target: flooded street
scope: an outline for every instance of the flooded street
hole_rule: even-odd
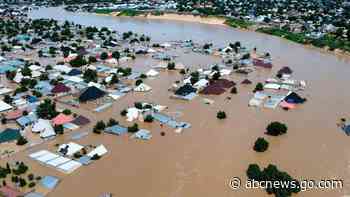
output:
[[[181,80],[182,76],[178,72],[164,71],[157,79],[146,79],[145,83],[154,89],[147,93],[131,93],[113,103],[112,107],[103,112],[97,113],[81,108],[73,110],[91,119],[93,124],[73,132],[90,132],[95,122],[113,117],[122,124],[130,126],[120,114],[121,110],[133,105],[135,101],[146,101],[168,106],[170,112],[180,112],[179,120],[191,123],[192,127],[179,134],[166,127],[162,128],[156,123],[150,124],[138,122],[141,127],[152,131],[153,137],[151,141],[139,141],[107,134],[103,135],[92,134],[76,142],[83,145],[94,144],[104,144],[110,152],[106,156],[91,165],[82,167],[71,175],[63,175],[28,158],[27,154],[32,151],[25,151],[15,155],[11,160],[26,160],[37,174],[46,174],[55,175],[62,178],[60,185],[48,195],[51,197],[76,196],[95,197],[105,192],[110,192],[117,196],[172,197],[201,196],[205,197],[218,196],[229,197],[233,196],[246,197],[268,196],[263,189],[250,190],[244,189],[232,191],[228,185],[230,177],[240,177],[242,181],[246,181],[246,170],[252,162],[264,167],[271,163],[298,179],[344,179],[344,188],[340,190],[313,190],[299,193],[298,196],[316,197],[343,196],[350,195],[350,149],[349,138],[335,124],[341,117],[350,117],[350,93],[348,89],[350,70],[350,58],[344,58],[312,49],[277,38],[262,34],[238,30],[219,25],[209,25],[196,23],[161,20],[149,20],[137,18],[121,18],[106,16],[100,16],[84,13],[69,13],[60,8],[44,8],[28,14],[32,18],[51,18],[62,21],[67,20],[84,25],[107,26],[120,32],[131,31],[150,36],[153,41],[167,41],[191,39],[195,42],[212,43],[216,46],[224,46],[230,42],[241,41],[246,47],[257,47],[259,52],[268,51],[272,56],[275,66],[271,71],[259,70],[248,77],[254,84],[274,75],[282,66],[290,66],[294,71],[293,76],[299,80],[307,80],[308,86],[304,93],[308,100],[305,104],[292,111],[285,111],[279,108],[274,110],[248,107],[254,85],[247,86],[237,85],[238,95],[225,94],[218,96],[206,96],[216,102],[211,105],[205,105],[201,96],[189,102],[170,99],[171,93],[166,90],[177,80]],[[186,54],[175,60],[191,66],[206,66],[211,63],[220,62],[220,60],[209,56]],[[288,129],[288,134],[276,138],[264,135],[266,126],[272,121],[286,122]],[[269,150],[262,154],[257,153],[252,149],[255,139],[263,135],[270,143]],[[34,150],[48,148],[53,150],[56,143],[69,142],[70,132],[50,142],[37,146]],[[148,70],[153,63],[149,58],[138,58],[131,66],[136,70]],[[215,113],[224,109],[229,118],[223,120],[218,120]],[[229,77],[237,83],[241,82],[246,76],[234,74]],[[161,131],[167,132],[165,136],[160,135]],[[227,95],[233,99],[227,100]]]

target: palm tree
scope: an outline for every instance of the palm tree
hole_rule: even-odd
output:
[[[120,55],[119,51],[115,51],[112,53],[112,57],[116,59],[119,66],[119,64]]]

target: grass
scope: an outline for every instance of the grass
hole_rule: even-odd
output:
[[[227,20],[226,18],[225,24],[231,27],[235,28],[239,28],[248,29],[251,25],[252,27],[253,23],[248,21],[246,21],[242,19],[238,19],[228,18]]]
[[[350,41],[338,38],[330,34],[327,34],[321,37],[316,39],[307,37],[305,34],[301,33],[297,33],[289,32],[289,31],[277,28],[260,28],[255,31],[268,34],[284,38],[291,41],[302,44],[310,44],[316,47],[321,48],[327,47],[332,51],[336,49],[339,49],[345,51],[350,52]]]
[[[119,16],[132,16],[130,17],[134,16],[137,16],[141,14],[141,12],[133,9],[124,9],[126,10],[122,10],[118,15]]]
[[[109,14],[115,11],[112,9],[97,9],[96,8],[95,13],[100,14]]]

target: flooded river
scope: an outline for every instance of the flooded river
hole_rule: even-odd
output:
[[[91,135],[77,142],[83,144],[105,144],[109,151],[108,155],[91,165],[80,169],[69,176],[62,175],[54,170],[40,165],[28,159],[25,152],[16,155],[15,159],[26,159],[38,173],[57,175],[63,179],[62,183],[48,196],[52,197],[75,196],[95,197],[104,192],[112,192],[115,196],[172,197],[200,196],[205,197],[219,196],[226,197],[254,197],[267,196],[266,192],[258,189],[252,190],[244,189],[232,191],[227,184],[230,177],[240,177],[242,181],[246,180],[245,171],[250,163],[257,163],[261,166],[274,164],[299,179],[342,179],[346,182],[343,190],[312,190],[298,194],[298,196],[317,197],[333,197],[350,195],[350,147],[349,138],[335,126],[340,117],[350,117],[350,92],[348,88],[350,81],[350,60],[263,34],[238,30],[223,26],[164,20],[150,20],[135,18],[121,18],[83,13],[70,13],[58,8],[37,9],[28,15],[33,18],[51,18],[59,20],[67,20],[84,25],[106,26],[121,32],[129,30],[151,36],[152,40],[165,41],[191,39],[197,42],[211,42],[218,46],[222,46],[230,42],[240,41],[250,47],[257,47],[258,51],[269,51],[272,55],[275,66],[272,71],[260,71],[248,77],[255,83],[273,75],[281,66],[288,66],[294,69],[294,78],[308,81],[308,87],[303,94],[309,101],[295,110],[290,111],[249,108],[247,104],[254,86],[248,87],[238,86],[238,95],[226,94],[210,98],[215,100],[214,105],[204,105],[200,98],[187,102],[169,99],[170,94],[167,90],[175,80],[181,80],[181,74],[163,71],[158,79],[147,79],[146,83],[154,88],[152,92],[143,94],[133,93],[114,103],[112,108],[98,114],[82,109],[75,109],[78,113],[82,113],[95,121],[108,119],[113,117],[126,124],[118,113],[127,106],[131,106],[134,101],[150,101],[169,106],[170,111],[182,111],[180,119],[191,123],[193,127],[178,135],[168,128],[161,128],[155,123],[150,125],[140,124],[151,131],[154,137],[150,141],[142,142],[109,135]],[[286,135],[276,138],[264,136],[266,125],[272,121],[281,121],[286,123],[289,129]],[[257,137],[262,136],[268,139],[270,146],[267,152],[260,154],[253,151],[252,147]],[[200,56],[190,56],[181,60],[186,65],[200,64],[204,66],[211,61]],[[68,142],[66,138],[62,136],[53,142],[36,147],[35,149],[51,147],[56,143]],[[215,118],[218,110],[225,110],[228,116],[226,120],[220,121]],[[239,83],[243,78],[238,75],[233,75],[232,79]],[[160,131],[165,131],[167,136],[160,136]],[[91,131],[91,127],[80,129],[84,131]],[[227,96],[233,97],[230,101],[225,100]],[[143,63],[139,60],[138,65]]]

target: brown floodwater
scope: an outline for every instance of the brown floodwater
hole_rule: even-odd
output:
[[[104,144],[110,152],[100,160],[91,165],[82,167],[70,175],[64,175],[53,169],[47,168],[28,158],[27,153],[45,148],[53,151],[57,143],[68,142],[72,132],[91,131],[92,124],[59,137],[53,141],[37,146],[32,150],[19,153],[9,160],[26,160],[37,174],[58,176],[63,179],[59,186],[48,195],[52,197],[73,196],[95,197],[105,192],[110,192],[118,196],[172,197],[189,196],[241,196],[246,197],[267,196],[265,191],[258,189],[251,190],[245,189],[232,191],[228,185],[229,177],[240,177],[244,182],[246,178],[245,171],[250,163],[257,163],[261,166],[266,166],[271,163],[276,165],[298,179],[344,179],[344,188],[335,190],[315,190],[299,193],[298,196],[317,197],[341,196],[350,195],[349,138],[335,124],[340,117],[350,117],[350,92],[348,88],[350,72],[350,61],[345,57],[339,57],[266,35],[232,29],[227,27],[175,21],[151,20],[98,16],[82,13],[68,13],[59,8],[49,8],[30,12],[32,19],[41,17],[72,21],[85,25],[107,26],[120,31],[133,31],[150,35],[153,40],[161,41],[191,39],[197,42],[211,42],[215,45],[221,46],[228,42],[240,41],[250,47],[256,46],[259,51],[269,51],[274,59],[275,67],[270,71],[258,70],[247,77],[255,83],[270,77],[282,66],[290,66],[294,71],[294,78],[308,81],[308,87],[302,94],[308,98],[308,102],[294,110],[286,112],[280,109],[273,110],[260,108],[251,108],[247,106],[253,86],[238,85],[238,95],[226,94],[209,98],[216,101],[213,105],[205,105],[202,100],[203,96],[197,98],[190,102],[170,99],[168,89],[174,81],[182,79],[181,75],[176,72],[162,72],[158,78],[145,80],[145,83],[153,87],[153,91],[146,93],[131,93],[115,102],[112,107],[101,113],[95,113],[83,107],[79,109],[72,108],[76,113],[81,113],[95,121],[100,120],[107,120],[111,117],[115,118],[125,125],[130,125],[120,115],[121,110],[137,101],[147,101],[167,105],[169,114],[180,112],[179,120],[191,123],[192,127],[179,134],[166,127],[162,128],[156,123],[149,124],[139,123],[140,127],[149,129],[154,137],[149,141],[139,141],[111,135],[90,135],[76,142],[85,145],[92,145]],[[264,135],[266,125],[272,121],[281,121],[287,124],[289,129],[286,135],[279,137],[269,137]],[[209,63],[221,61],[219,59],[201,55],[187,54],[178,60],[187,65],[198,65],[205,66]],[[261,154],[254,152],[252,147],[256,139],[262,136],[266,137],[270,143],[269,151]],[[131,64],[136,69],[145,70],[154,63],[148,58],[142,58]],[[218,110],[225,110],[228,116],[225,120],[215,119]],[[243,76],[235,74],[229,77],[236,82],[243,80]],[[167,132],[165,136],[160,135],[161,131]],[[231,96],[232,100],[226,100],[226,96]]]

